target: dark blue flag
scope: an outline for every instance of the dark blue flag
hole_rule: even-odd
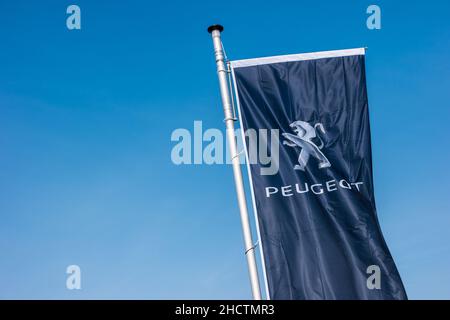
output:
[[[406,294],[399,274],[383,237],[377,217],[373,187],[372,164],[368,104],[366,89],[364,49],[345,50],[235,61],[231,63],[238,102],[241,124],[246,133],[250,128],[259,133],[271,130],[279,135],[267,134],[269,155],[279,157],[275,170],[263,170],[268,164],[253,160],[251,140],[246,139],[247,161],[249,165],[253,200],[257,216],[262,248],[265,276],[268,286],[268,292],[271,299],[407,299]],[[273,146],[279,141],[276,151]]]

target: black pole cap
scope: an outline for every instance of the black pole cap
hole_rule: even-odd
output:
[[[221,32],[225,29],[224,28],[222,25],[216,24],[214,25],[212,25],[208,27],[207,31],[210,33],[211,33],[215,30],[219,30],[217,31]]]

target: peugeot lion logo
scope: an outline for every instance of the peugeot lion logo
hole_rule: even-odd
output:
[[[321,150],[325,144],[318,135],[316,130],[320,130],[324,134],[326,133],[322,124],[321,123],[317,123],[313,126],[304,121],[296,121],[290,124],[290,126],[296,134],[286,133],[282,134],[285,139],[282,144],[292,147],[300,147],[301,149],[298,161],[299,164],[294,167],[295,170],[300,170],[304,171],[310,157],[311,156],[315,157],[319,162],[318,168],[321,169],[331,167],[331,164],[325,155],[324,155]],[[315,144],[312,140],[316,138],[319,140],[319,145]]]

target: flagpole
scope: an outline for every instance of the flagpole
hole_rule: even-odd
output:
[[[234,177],[243,232],[246,258],[247,260],[250,279],[253,298],[255,300],[261,300],[261,294],[255,257],[254,246],[252,238],[243,181],[236,141],[234,125],[235,118],[233,110],[227,76],[228,71],[226,67],[225,60],[221,38],[221,33],[224,27],[220,25],[213,25],[208,28],[208,32],[211,33],[213,42],[222,102],[226,127],[228,144],[232,161]]]

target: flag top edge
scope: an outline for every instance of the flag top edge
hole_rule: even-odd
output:
[[[232,68],[237,68],[268,64],[288,62],[301,61],[310,60],[314,60],[326,58],[341,57],[357,55],[365,55],[365,48],[357,48],[353,49],[337,50],[295,54],[285,55],[266,57],[247,59],[231,61],[230,62]]]

